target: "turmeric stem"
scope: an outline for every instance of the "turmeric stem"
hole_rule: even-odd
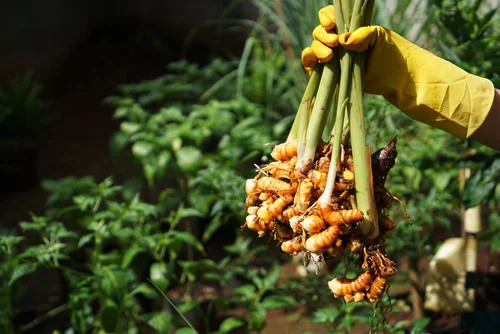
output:
[[[305,143],[304,150],[298,149],[298,159],[296,168],[303,172],[308,171],[312,166],[316,151],[317,146],[330,111],[333,98],[339,79],[339,72],[338,57],[334,55],[331,61],[324,65],[324,67],[317,93],[315,102],[312,110],[306,132]]]
[[[356,197],[358,208],[365,213],[365,219],[360,225],[361,232],[366,238],[371,239],[377,238],[379,233],[377,212],[374,199],[373,189],[371,185],[372,179],[370,157],[367,153],[363,107],[363,78],[365,55],[364,53],[353,53],[351,56],[353,61],[352,76],[352,82],[350,95],[352,103],[348,109],[348,113],[351,132],[351,140],[354,168],[354,175],[356,187]],[[355,3],[350,25],[350,31],[354,31],[364,24],[369,24],[373,8],[373,0],[356,0]]]
[[[365,218],[360,224],[360,228],[364,237],[368,239],[375,239],[379,233],[373,190],[371,184],[370,162],[367,155],[363,109],[363,98],[362,94],[364,53],[352,53],[342,49],[339,50],[341,62],[341,75],[338,100],[344,103],[337,114],[332,141],[332,153],[331,162],[327,184],[325,191],[319,200],[320,206],[327,205],[330,199],[335,181],[337,164],[339,160],[340,148],[344,119],[344,111],[346,109],[349,119],[354,168],[354,175],[356,190],[356,203],[358,208],[364,212]],[[337,0],[334,4],[337,17],[339,35],[344,33],[348,22],[350,22],[348,27],[349,31],[353,31],[365,24],[369,23],[373,6],[373,0],[355,0],[353,5],[349,0]]]
[[[319,84],[323,68],[323,64],[318,64],[314,69],[310,77],[304,93],[299,107],[291,129],[288,136],[287,141],[292,140],[304,140],[301,137],[304,133],[307,127],[309,118],[310,105],[314,96],[315,96],[318,89]]]

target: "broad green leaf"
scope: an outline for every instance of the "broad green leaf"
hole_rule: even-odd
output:
[[[425,318],[420,318],[413,320],[413,330],[412,328],[411,334],[415,334],[422,333],[423,329],[429,324],[431,319],[429,318],[427,318],[423,317]]]
[[[145,251],[145,249],[140,246],[136,245],[132,245],[132,247],[128,248],[123,256],[121,267],[124,269],[127,268],[138,254]]]
[[[183,327],[185,328],[181,328],[176,331],[175,334],[198,334],[198,332],[197,331],[193,329],[188,327]]]
[[[150,270],[150,277],[151,281],[163,291],[168,287],[169,282],[168,275],[167,266],[165,263],[161,262],[156,262],[151,265]]]
[[[166,169],[171,157],[171,156],[170,152],[166,151],[161,151],[157,157],[157,162],[159,170],[160,169]]]
[[[40,231],[48,225],[48,221],[45,217],[41,217],[33,216],[31,222],[20,222],[19,224],[23,231]]]
[[[184,117],[181,110],[179,108],[175,107],[171,107],[167,108],[161,108],[159,112],[163,115],[164,115],[166,120],[182,122],[184,119]]]
[[[470,208],[478,205],[492,196],[496,187],[500,182],[500,157],[496,157],[491,163],[485,162],[483,168],[476,172],[466,181],[462,197],[465,208]]]
[[[202,244],[197,240],[195,236],[190,233],[182,231],[174,231],[172,232],[171,233],[171,237],[175,239],[180,240],[195,247],[196,249],[202,253],[204,253],[205,252]]]
[[[320,323],[331,323],[335,322],[338,317],[339,316],[341,311],[339,308],[334,307],[330,307],[328,308],[321,308],[317,310],[314,312],[314,316],[311,320],[311,322]]]
[[[117,133],[113,134],[111,138],[108,146],[111,154],[114,157],[118,155],[126,146],[127,145],[129,136],[121,132],[115,132]]]
[[[177,305],[177,312],[178,312],[184,315],[188,312],[193,310],[198,307],[199,307],[200,303],[200,301],[196,300],[191,300],[187,299],[189,300],[184,300]]]
[[[176,153],[177,163],[181,169],[187,172],[192,172],[196,171],[199,167],[201,162],[202,154],[200,150],[195,147],[191,146],[181,147]]]
[[[249,321],[249,325],[250,329],[257,332],[261,332],[265,326],[266,324],[266,310],[257,304],[257,308],[252,312],[252,315]]]
[[[153,186],[156,174],[157,174],[157,167],[151,164],[145,164],[143,165],[144,175],[145,177],[148,182],[149,187]]]
[[[153,150],[153,145],[150,143],[142,141],[141,141],[134,143],[132,146],[132,151],[135,156],[140,159],[145,157],[150,154]]]
[[[202,237],[202,241],[205,243],[209,241],[212,236],[224,225],[224,219],[223,221],[224,216],[222,212],[217,212],[215,215],[205,227]]]
[[[125,121],[120,124],[120,128],[122,132],[128,135],[130,135],[140,130],[141,126],[139,123]]]
[[[0,235],[0,254],[2,253],[7,254],[11,252],[12,252],[13,248],[16,246],[25,239],[25,238],[21,236],[7,235]]]
[[[129,111],[129,106],[120,106],[115,109],[114,118],[123,118],[128,115]],[[129,102],[131,102],[130,100]]]
[[[283,295],[284,296],[278,295],[271,295],[267,297],[262,301],[261,306],[266,309],[270,309],[281,308],[293,305],[297,303],[295,299],[291,296]]]
[[[172,316],[169,312],[165,311],[161,311],[159,312],[158,312],[147,322],[149,326],[150,326],[156,331],[160,334],[167,334],[171,332],[169,331],[172,321]]]
[[[100,320],[102,327],[106,332],[113,333],[115,332],[117,326],[119,313],[118,308],[115,302],[110,299],[106,299],[101,308],[100,313]]]
[[[11,285],[17,280],[22,277],[29,274],[35,272],[38,266],[34,263],[25,263],[16,266],[13,271],[10,279],[8,284]]]
[[[182,207],[178,209],[175,216],[177,220],[178,220],[189,217],[203,217],[203,215],[198,209],[194,208],[186,208]]]
[[[224,320],[219,327],[219,333],[228,333],[235,329],[240,327],[244,325],[244,322],[241,320],[233,317],[229,317]]]
[[[127,280],[130,274],[123,270],[115,266],[111,267],[107,266],[108,267],[102,267],[98,272],[98,276],[100,276],[100,285],[104,293],[112,298],[116,301],[122,300],[125,296],[127,292]]]
[[[129,293],[132,295],[139,294],[140,294],[148,298],[153,299],[157,297],[158,297],[158,293],[156,289],[153,288],[149,285],[145,283],[142,283]]]
[[[246,284],[248,285],[244,285],[235,289],[234,290],[235,293],[243,296],[248,299],[252,299],[254,296],[256,292],[256,287],[250,284]]]
[[[81,248],[85,246],[86,245],[91,242],[94,237],[94,234],[92,233],[88,233],[90,234],[83,235],[78,242],[77,247],[77,248]]]

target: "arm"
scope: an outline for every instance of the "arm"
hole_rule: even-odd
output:
[[[496,89],[494,98],[492,106],[489,112],[487,117],[483,123],[471,137],[471,139],[475,140],[485,145],[497,150],[500,150],[500,89]]]
[[[364,87],[365,92],[384,96],[389,102],[414,119],[445,131],[460,139],[471,138],[493,148],[500,149],[499,136],[496,136],[496,131],[500,131],[500,98],[491,81],[469,73],[455,65],[417,46],[391,30],[378,26],[368,26],[338,36],[338,43],[346,49],[353,51],[367,51]],[[305,69],[311,69],[316,62],[326,62],[333,51],[327,44],[322,42],[325,37],[334,34],[325,29],[313,35],[314,41],[310,48],[306,48],[303,53],[302,61]],[[327,6],[329,15],[334,19],[333,9]]]

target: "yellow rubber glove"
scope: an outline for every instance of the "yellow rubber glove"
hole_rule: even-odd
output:
[[[320,24],[314,29],[312,34],[314,39],[310,47],[305,48],[302,52],[302,63],[305,68],[310,74],[317,62],[324,63],[330,61],[333,55],[333,48],[337,47],[338,43],[338,35],[333,32],[336,24],[333,4],[320,9],[318,13]]]
[[[394,32],[379,26],[369,26],[360,28],[353,32],[341,35],[338,39],[340,45],[349,50],[356,51],[367,51],[364,91],[368,93],[382,95],[391,103],[414,119],[446,131],[461,139],[470,137],[484,122],[492,106],[495,90],[491,81],[468,73],[455,65],[415,45]]]

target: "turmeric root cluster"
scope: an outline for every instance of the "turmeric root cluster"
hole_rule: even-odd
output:
[[[247,215],[244,227],[257,232],[259,236],[270,235],[279,243],[282,251],[289,254],[296,255],[303,251],[320,255],[336,257],[346,251],[357,254],[362,260],[359,267],[369,269],[353,280],[343,278],[333,280],[329,284],[334,296],[343,296],[347,302],[367,300],[372,302],[378,299],[384,292],[388,276],[395,271],[394,264],[386,257],[384,249],[377,244],[380,238],[373,242],[365,242],[361,237],[358,224],[364,217],[364,213],[356,208],[353,161],[350,149],[344,149],[336,171],[335,186],[328,205],[320,205],[318,200],[325,190],[330,166],[330,146],[323,143],[319,143],[311,169],[303,171],[296,168],[297,158],[297,146],[293,140],[275,146],[271,154],[275,161],[258,167],[258,172],[255,178],[246,180],[246,209]],[[381,231],[384,232],[395,227],[394,223],[381,210],[379,214],[382,221]]]
[[[336,278],[328,282],[329,288],[335,297],[343,297],[346,302],[358,302],[366,300],[370,302],[374,302],[380,298],[384,292],[388,281],[387,278],[396,272],[395,264],[386,255],[382,245],[374,244],[364,248],[362,253],[360,267],[368,270],[363,272],[353,279],[341,278]]]

